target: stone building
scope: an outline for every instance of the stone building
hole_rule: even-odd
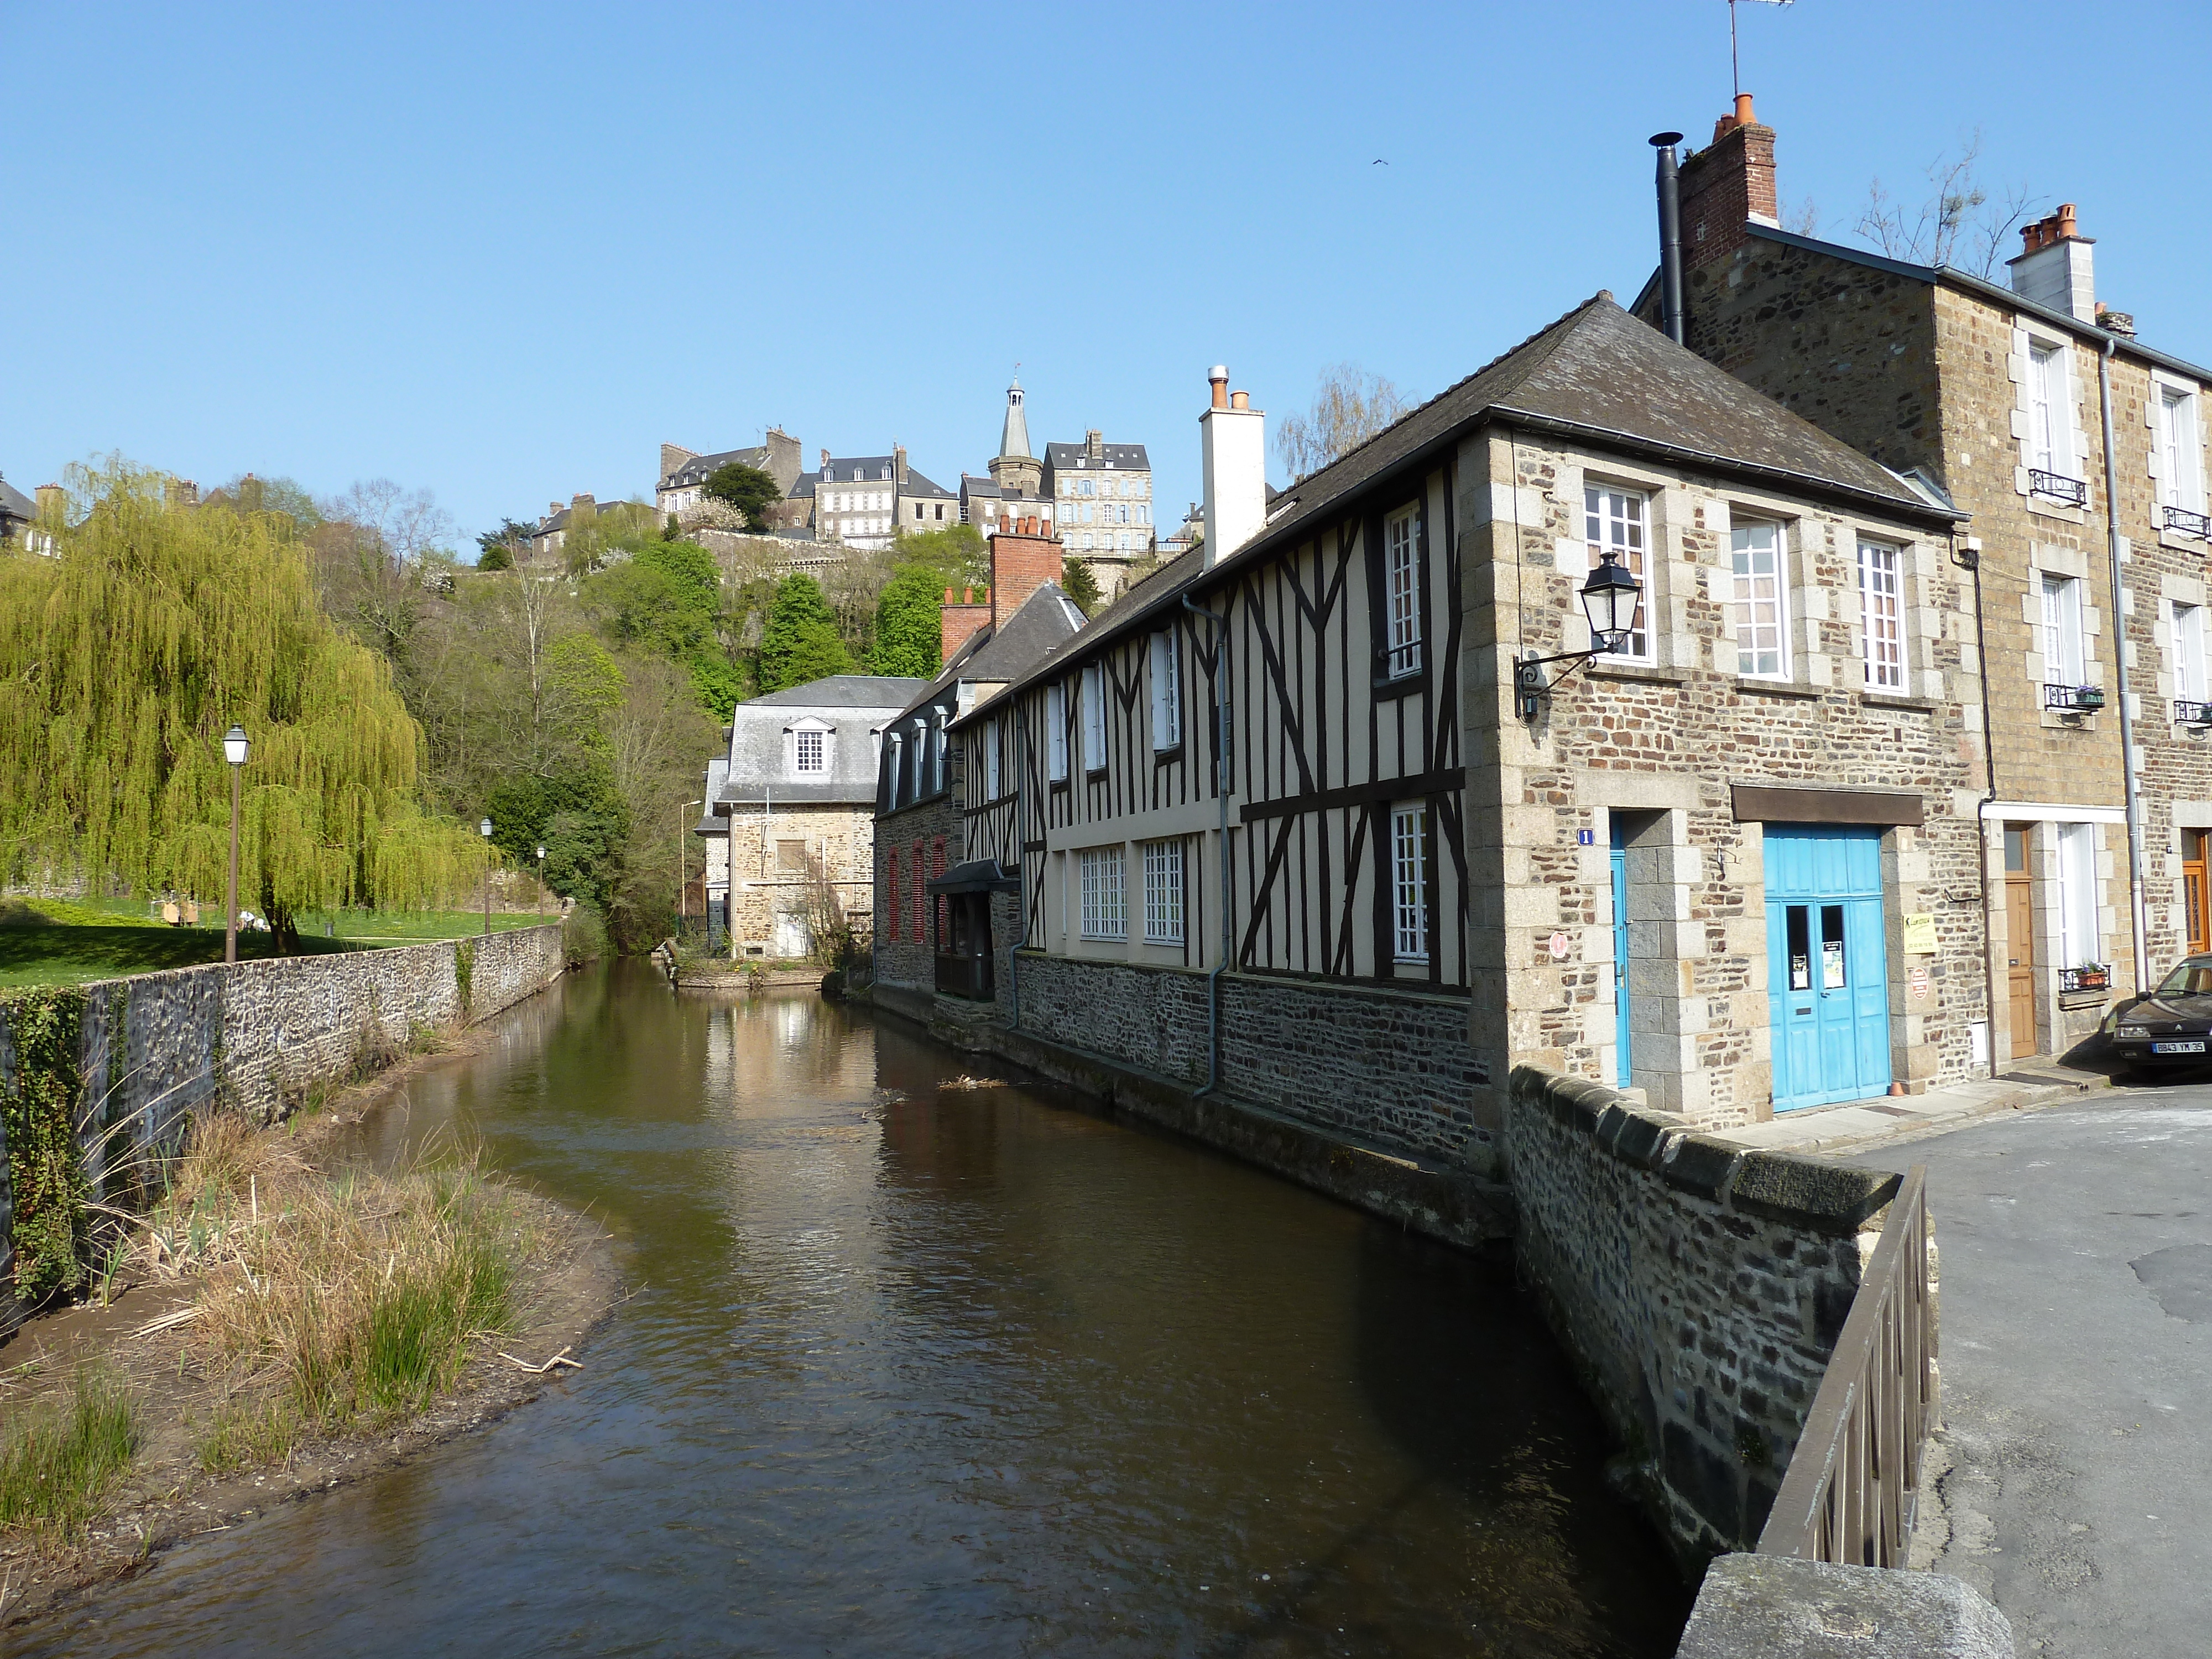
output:
[[[1953,269],[1918,265],[1783,231],[1776,224],[1775,137],[1744,99],[1680,170],[1684,337],[1689,347],[1893,470],[1923,478],[1972,518],[1952,566],[1971,603],[1945,653],[1985,661],[1990,763],[1966,785],[1979,799],[1984,849],[1972,879],[1985,895],[1994,1051],[1998,1060],[2064,1051],[2094,1030],[2110,997],[2159,975],[2186,951],[2212,948],[2206,845],[2212,830],[2212,724],[2205,656],[2207,538],[2203,399],[2212,373],[2144,344],[2130,319],[2096,301],[2092,248],[2070,205],[2027,229],[2006,288]],[[2136,962],[2122,703],[2138,750],[2142,963]],[[1664,321],[1662,277],[1656,275],[1638,308],[1655,325]],[[2127,672],[2114,646],[2116,617],[2125,629]],[[2109,431],[2100,380],[2109,377]]]
[[[704,816],[695,831],[706,845],[706,902],[732,957],[799,958],[817,947],[811,920],[830,895],[847,915],[866,917],[872,909],[877,757],[883,728],[927,684],[918,679],[841,674],[756,698],[733,710],[728,752],[707,768]]]
[[[1066,554],[1090,563],[1103,599],[1112,599],[1127,586],[1133,567],[1150,560],[1155,550],[1152,471],[1144,445],[1107,445],[1100,430],[1091,429],[1082,444],[1048,443],[1040,480],[1042,493],[1053,502]]]
[[[890,722],[883,747],[876,795],[875,997],[882,1005],[924,1021],[931,1021],[943,988],[949,1018],[957,1025],[985,1016],[1003,988],[995,967],[1021,937],[1011,878],[997,866],[971,864],[963,854],[963,781],[945,734],[953,720],[1042,660],[1085,625],[1083,615],[1060,588],[1061,550],[1040,520],[1030,518],[1001,528],[990,539],[991,582],[981,604],[961,605],[949,596],[942,618],[944,669]],[[994,797],[1006,778],[981,773],[975,781],[982,793]]]
[[[1042,483],[1043,464],[1031,453],[1024,404],[1025,395],[1018,379],[1009,387],[999,453],[988,464],[985,478],[963,473],[960,497],[961,521],[972,526],[987,537],[995,532],[1002,523],[1034,517],[1048,534],[1054,529],[1054,502],[1046,496]]]
[[[799,441],[777,427],[769,427],[761,446],[702,455],[667,442],[661,445],[654,503],[662,515],[673,515],[684,523],[711,510],[713,503],[704,494],[705,482],[724,465],[737,464],[756,468],[771,477],[787,501],[791,500],[804,470]],[[770,528],[785,527],[781,519],[775,519]]]
[[[915,533],[946,528],[959,522],[959,498],[910,467],[903,447],[896,446],[890,456],[833,458],[826,449],[821,452],[821,467],[811,481],[816,538],[870,550],[887,547],[896,530]]]
[[[1200,547],[1143,581],[1030,672],[953,719],[966,841],[947,858],[1018,876],[1022,911],[1000,1018],[1028,1035],[1192,1088],[1214,1087],[1328,1133],[1478,1171],[1491,1168],[1509,1067],[1525,1061],[1627,1088],[1704,1126],[1745,1123],[1790,1109],[1973,1076],[1985,1014],[1976,805],[1982,757],[1968,580],[1949,557],[1954,510],[1641,324],[1602,294],[1273,501],[1267,496],[1263,417],[1218,369],[1202,425],[1206,530]],[[1577,596],[1599,569],[1633,575],[1641,601],[1633,625],[1597,653]]]

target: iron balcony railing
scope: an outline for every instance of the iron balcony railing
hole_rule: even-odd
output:
[[[2029,475],[2030,494],[2075,507],[2086,507],[2088,488],[2084,481],[2054,472],[2030,469]]]
[[[2201,540],[2212,540],[2212,516],[2168,505],[2163,508],[2164,527]]]
[[[2044,689],[2044,706],[2046,710],[2074,713],[2095,711],[2103,708],[2106,701],[2105,693],[2100,686],[2047,684]]]
[[[2087,964],[2080,967],[2059,969],[2059,988],[2063,993],[2088,992],[2109,990],[2111,984],[2111,972],[2109,965]]]
[[[1918,1495],[1924,1445],[1938,1420],[1937,1322],[1930,1268],[1924,1165],[1915,1165],[1903,1180],[1844,1325],[1757,1547],[1759,1553],[1889,1569],[1904,1566]]]
[[[2192,726],[2212,726],[2212,702],[2182,699],[2173,701],[2172,718],[2176,724]]]

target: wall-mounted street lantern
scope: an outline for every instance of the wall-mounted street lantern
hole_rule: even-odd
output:
[[[1578,666],[1599,655],[1623,650],[1634,629],[1640,609],[1641,586],[1633,574],[1619,562],[1613,550],[1606,550],[1578,592],[1590,630],[1592,643],[1589,650],[1524,659],[1516,663],[1516,692],[1522,718],[1534,720],[1540,714],[1542,699]],[[1557,663],[1568,665],[1548,681],[1543,670]]]
[[[249,757],[251,741],[241,725],[234,724],[223,738],[224,756],[232,770],[232,792],[227,908],[225,963],[234,963],[237,959],[238,879],[240,798],[240,774]]]
[[[485,875],[483,934],[488,939],[490,930],[490,900],[492,870],[488,862]],[[481,835],[489,842],[494,832],[494,826],[491,819],[487,816],[481,820],[479,827]]]

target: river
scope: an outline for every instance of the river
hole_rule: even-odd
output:
[[[143,1577],[28,1633],[25,1654],[1445,1655],[1670,1655],[1690,1601],[1655,1535],[1605,1485],[1603,1431],[1528,1303],[1492,1267],[1178,1139],[1110,1120],[1048,1090],[962,1084],[976,1063],[899,1024],[802,996],[677,997],[641,968],[584,973],[497,1021],[483,1051],[433,1067],[362,1133],[380,1159],[458,1132],[480,1142],[490,1164],[604,1220],[635,1294],[596,1334],[580,1372],[509,1419],[401,1468],[172,1551]]]

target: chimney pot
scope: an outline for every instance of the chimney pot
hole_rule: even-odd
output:
[[[1248,392],[1240,390],[1231,392],[1231,406],[1232,410],[1242,411],[1249,411],[1249,398]]]
[[[1756,125],[1753,94],[1740,92],[1735,95],[1734,118],[1736,125],[1745,126]]]
[[[1210,393],[1210,406],[1214,409],[1224,409],[1227,407],[1227,391],[1228,374],[1225,367],[1216,365],[1209,371]]]

